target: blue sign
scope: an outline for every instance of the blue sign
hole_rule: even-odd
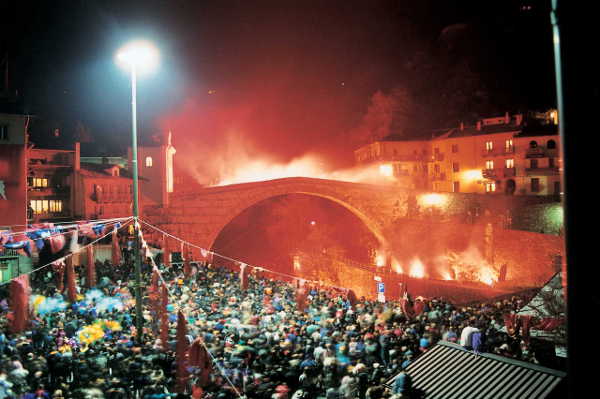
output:
[[[385,286],[383,282],[379,282],[378,284],[377,282],[377,292],[380,293],[384,293],[385,291]]]

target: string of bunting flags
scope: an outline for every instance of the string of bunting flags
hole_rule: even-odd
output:
[[[145,221],[140,219],[140,222],[144,225],[153,229],[163,234],[164,235],[181,242],[182,246],[186,245],[200,250],[200,254],[205,261],[212,263],[215,257],[232,262],[238,265],[242,271],[241,277],[244,277],[246,277],[246,266],[260,272],[266,272],[291,279],[297,282],[298,286],[302,286],[306,284],[322,285],[324,284],[320,281],[304,279],[297,276],[272,270],[259,266],[252,265],[203,248],[183,239],[173,235]],[[343,291],[349,291],[349,288],[329,285],[327,286],[331,288]],[[245,280],[242,278],[241,281]]]
[[[66,266],[67,260],[77,253],[82,252],[113,233],[117,230],[129,224],[134,218],[130,218],[124,222],[122,218],[89,223],[90,222],[79,222],[68,226],[72,230],[60,229],[46,223],[43,227],[37,226],[37,228],[32,227],[27,231],[21,233],[28,237],[24,240],[15,241],[9,240],[1,244],[5,249],[22,250],[27,256],[31,257],[33,247],[39,252],[48,247],[52,254],[56,254],[64,250],[67,246],[66,235],[71,235],[67,253],[62,257],[20,275],[29,275],[45,268],[51,266],[58,271]],[[82,246],[79,243],[80,234],[89,241]],[[20,277],[19,276],[1,283],[0,286],[5,285]],[[35,245],[30,245],[32,241]],[[14,233],[11,237],[15,237]]]
[[[95,221],[78,221],[63,225],[59,225],[51,223],[30,224],[26,230],[20,231],[4,230],[0,231],[0,248],[12,250],[22,251],[26,256],[31,257],[34,251],[41,252],[45,247],[49,248],[52,254],[58,253],[64,249],[67,241],[65,236],[72,235],[70,241],[71,245],[69,249],[71,251],[77,247],[80,234],[89,239],[94,239],[103,234],[105,230],[112,229],[112,225],[118,225],[129,218],[119,218]]]
[[[187,321],[181,309],[177,309],[177,338],[176,355],[178,367],[177,372],[177,391],[184,392],[189,375],[188,367],[197,367],[202,369],[202,379],[207,381],[213,365],[217,367],[220,373],[228,383],[239,398],[244,397],[236,387],[219,364],[215,357],[211,352],[200,335],[191,344],[187,344]],[[150,259],[153,272],[148,296],[151,308],[155,313],[160,324],[160,331],[161,343],[166,347],[169,326],[168,311],[168,302],[177,303],[176,297],[171,291],[155,261],[151,254],[148,244],[144,238],[138,220],[136,224],[141,247],[147,259]],[[206,356],[211,357],[209,362]],[[185,259],[190,261],[189,256]]]

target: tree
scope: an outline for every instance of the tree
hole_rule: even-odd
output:
[[[391,135],[404,135],[410,123],[412,123],[412,112],[415,106],[414,102],[408,90],[401,87],[396,87],[387,93],[380,90],[377,91],[371,96],[367,110],[357,127],[351,131],[350,137],[360,145],[380,140]]]

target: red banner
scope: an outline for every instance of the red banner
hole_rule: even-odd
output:
[[[72,256],[68,256],[66,259],[67,281],[67,292],[68,300],[72,303],[76,301],[77,292],[76,287],[76,277],[73,263]]]
[[[543,318],[537,322],[534,326],[533,328],[539,330],[547,331],[551,331],[555,329],[566,322],[564,318]]]
[[[244,263],[239,262],[240,270],[240,286],[241,290],[246,290],[248,286],[247,265]]]
[[[60,259],[62,260],[57,261],[52,264],[52,268],[55,274],[56,279],[57,291],[60,293],[62,293],[64,289],[64,277],[65,267],[64,260]]]
[[[29,275],[22,275],[12,280],[10,287],[10,307],[12,315],[12,319],[10,323],[10,331],[13,333],[19,333],[25,330],[28,324],[29,318],[29,298],[30,294]]]
[[[199,386],[203,387],[207,386],[210,380],[210,375],[212,372],[212,363],[210,357],[205,348],[202,344],[200,338],[196,338],[190,347],[189,351],[188,362],[189,366],[199,368],[200,370]]]
[[[112,234],[112,265],[114,266],[118,266],[121,262],[121,251],[119,243],[118,232],[117,228],[114,228]]]
[[[169,325],[167,305],[168,305],[168,292],[166,286],[162,285],[162,295],[160,307],[159,318],[161,322],[161,334],[160,334],[162,345],[164,350],[168,350],[168,340],[169,334],[168,336]]]
[[[52,255],[53,254],[55,254],[61,251],[64,247],[66,243],[66,242],[65,238],[63,234],[55,233],[50,237],[48,238],[50,245]]]
[[[187,369],[188,361],[187,357],[189,344],[188,345],[187,330],[187,323],[183,314],[180,310],[178,313],[177,330],[176,357],[177,368],[176,377],[176,391],[183,394],[186,390],[187,383],[189,378],[189,373]]]
[[[406,284],[402,284],[402,292],[401,307],[402,311],[407,319],[412,320],[415,316],[415,311],[407,289]]]
[[[302,286],[296,290],[296,296],[297,310],[300,312],[304,312],[306,306],[307,292],[305,287],[303,286]]]
[[[182,244],[182,250],[181,252],[184,257],[184,261],[183,268],[185,277],[188,278],[191,276],[191,270],[192,272],[191,265],[191,252],[187,246],[184,247],[183,242]]]
[[[423,301],[419,300],[416,300],[413,307],[415,314],[417,316],[423,313],[424,307],[425,307],[425,303]]]
[[[159,316],[160,312],[160,305],[161,301],[160,292],[160,288],[158,284],[159,280],[158,272],[154,269],[152,276],[151,282],[148,291],[149,306],[152,314],[153,321],[153,328],[154,332],[159,331],[160,327],[160,320]]]
[[[87,256],[86,279],[86,284],[88,288],[93,288],[96,284],[95,259],[93,245],[89,244],[86,249]]]

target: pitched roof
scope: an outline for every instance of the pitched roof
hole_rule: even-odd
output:
[[[564,397],[564,392],[560,392],[566,384],[559,385],[567,373],[491,354],[476,354],[458,345],[443,341],[440,341],[428,351],[419,357],[407,367],[406,372],[411,378],[413,389],[420,392],[425,399],[457,399],[468,398],[472,399],[483,398],[490,399],[523,398],[533,399],[538,398],[555,398]],[[393,386],[395,377],[387,381],[386,385]]]
[[[80,165],[80,173],[86,177],[105,178],[119,178],[132,179],[131,173],[126,169],[122,168],[117,165],[112,164],[108,164],[86,163],[82,162]],[[119,168],[119,176],[113,176],[111,172],[113,168]]]
[[[520,132],[522,128],[521,126],[513,124],[497,124],[491,125],[481,126],[479,131],[476,126],[465,126],[463,130],[459,128],[453,128],[448,134],[448,138],[466,137],[483,135],[503,133],[513,133]]]

